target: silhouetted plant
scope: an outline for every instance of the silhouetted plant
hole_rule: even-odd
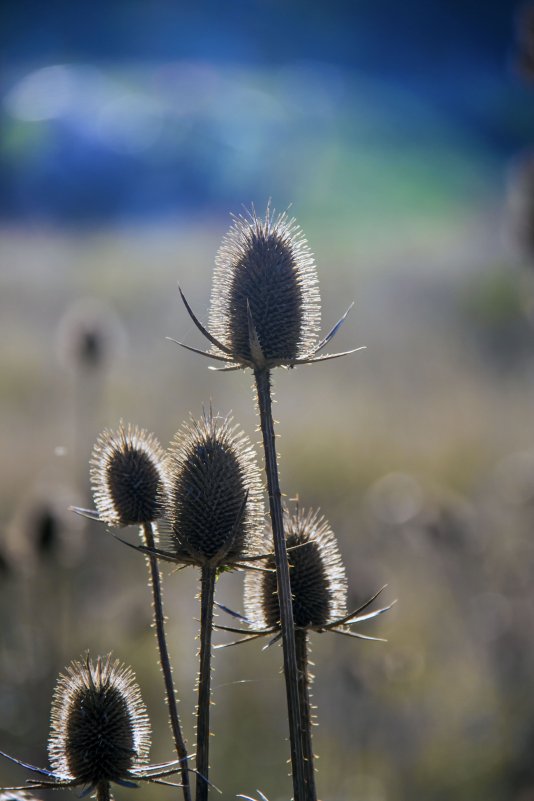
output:
[[[168,467],[165,454],[154,436],[138,428],[121,424],[117,432],[106,430],[99,437],[93,451],[91,475],[97,514],[88,514],[113,527],[140,525],[147,554],[150,582],[152,590],[156,634],[171,726],[177,754],[182,763],[182,781],[185,801],[191,801],[188,771],[184,761],[187,757],[187,748],[182,734],[165,632],[161,578],[156,556],[151,552],[155,546],[154,524],[162,512],[162,507],[169,484]]]
[[[81,788],[85,792],[96,791],[97,801],[108,801],[111,797],[110,785],[114,783],[127,787],[136,787],[139,781],[167,784],[166,779],[180,769],[177,761],[154,765],[147,765],[150,746],[150,726],[146,709],[132,670],[109,656],[93,661],[88,657],[83,661],[73,661],[57,682],[51,713],[51,728],[48,748],[51,771],[24,763],[2,752],[0,754],[44,778],[29,780],[26,787],[3,788],[4,792],[28,789],[50,789]]]
[[[308,668],[308,631],[315,631],[320,633],[328,631],[365,640],[382,640],[350,630],[351,625],[375,618],[391,608],[392,604],[372,612],[364,613],[377,597],[381,590],[359,608],[347,614],[347,582],[344,568],[335,536],[326,520],[316,512],[297,509],[294,514],[285,513],[285,529],[291,586],[297,657],[300,708],[303,721],[301,732],[306,772],[305,777],[307,790],[311,797],[315,795],[314,760],[312,741],[312,718],[309,692],[312,678]],[[216,626],[222,630],[245,634],[244,639],[222,646],[235,645],[265,636],[271,637],[268,647],[281,638],[281,614],[275,572],[268,570],[262,573],[251,573],[246,575],[244,596],[245,616],[241,619],[250,626],[249,631],[231,627]],[[268,556],[265,561],[266,568],[274,568],[274,556]]]
[[[300,229],[285,213],[275,217],[268,206],[264,219],[259,218],[254,210],[246,217],[236,217],[217,255],[211,298],[210,316],[211,332],[199,322],[182,292],[183,302],[196,326],[212,345],[211,351],[204,351],[179,343],[188,349],[224,363],[222,370],[253,369],[265,458],[265,464],[274,546],[279,599],[292,764],[293,785],[295,801],[315,801],[316,797],[306,785],[305,776],[306,769],[300,734],[305,723],[300,711],[297,658],[290,584],[276,452],[271,390],[271,368],[278,366],[290,367],[336,358],[345,354],[318,355],[333,338],[346,317],[347,312],[322,340],[317,341],[320,322],[320,299],[314,258]]]
[[[247,438],[226,418],[214,417],[210,411],[197,422],[184,426],[174,439],[169,451],[170,471],[170,489],[164,499],[169,530],[161,536],[160,556],[178,564],[198,566],[201,571],[201,621],[197,719],[197,776],[196,801],[205,801],[208,792],[211,680],[211,647],[215,582],[218,573],[226,569],[251,565],[258,558],[263,522],[262,484],[253,451]]]

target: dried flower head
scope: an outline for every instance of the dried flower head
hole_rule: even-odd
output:
[[[293,515],[286,511],[284,525],[286,534],[295,627],[302,630],[331,631],[347,636],[369,640],[381,639],[351,631],[350,626],[376,617],[391,608],[392,604],[374,611],[362,614],[382,592],[383,588],[361,606],[350,613],[346,613],[347,597],[347,584],[345,572],[335,536],[327,521],[316,512],[297,509]],[[274,555],[267,555],[263,563],[267,570],[251,572],[246,574],[244,595],[245,617],[235,612],[231,613],[250,626],[249,630],[219,625],[217,629],[245,635],[243,639],[218,647],[226,647],[267,635],[274,636],[270,644],[279,641],[281,628]]]
[[[256,365],[263,360],[267,365],[290,364],[308,354],[316,341],[320,325],[320,299],[314,259],[303,233],[294,220],[283,213],[275,218],[268,207],[264,219],[258,218],[253,210],[248,217],[236,217],[217,254],[211,298],[210,323],[213,334],[231,353],[237,363]],[[255,350],[250,336],[249,319],[253,321],[259,347]]]
[[[93,451],[91,474],[94,499],[101,520],[113,526],[149,523],[154,521],[161,515],[161,503],[168,482],[165,455],[155,437],[145,431],[129,425],[126,429],[122,423],[117,432],[105,430],[99,437]]]
[[[314,257],[300,228],[286,213],[275,215],[268,206],[264,218],[258,217],[254,209],[245,216],[236,217],[217,254],[212,288],[210,314],[211,332],[200,323],[182,293],[182,299],[195,325],[213,346],[210,351],[203,351],[178,342],[185,348],[226,363],[225,371],[249,367],[259,371],[282,365],[287,367],[334,358],[344,353],[316,356],[335,335],[345,319],[347,312],[321,341],[317,341],[320,324],[320,298]]]
[[[66,367],[91,373],[108,364],[120,348],[124,335],[115,311],[100,301],[90,298],[84,298],[69,308],[60,322],[58,330],[58,348],[60,360]]]
[[[87,658],[86,662],[73,661],[57,684],[52,705],[49,750],[50,765],[57,774],[68,777],[83,785],[94,786],[102,781],[114,782],[128,777],[131,770],[139,768],[147,761],[150,745],[150,724],[133,671],[109,656],[94,663]]]
[[[345,614],[346,610],[347,585],[345,573],[335,536],[327,522],[314,511],[298,511],[293,515],[286,514],[285,523],[295,626],[299,628],[321,628]],[[275,572],[247,574],[245,581],[245,610],[248,618],[259,628],[276,628],[280,626],[280,614]],[[268,557],[266,566],[275,568],[274,557]]]
[[[178,760],[156,765],[147,765],[150,742],[150,724],[133,671],[109,655],[92,661],[88,656],[82,661],[73,661],[58,679],[53,699],[51,713],[51,729],[48,748],[51,770],[35,767],[1,752],[2,756],[43,777],[29,780],[25,787],[0,788],[4,791],[16,791],[28,789],[58,789],[80,787],[90,790],[114,783],[133,788],[140,781],[169,784],[165,779],[180,770]]]
[[[171,530],[167,533],[161,531],[162,543],[166,543],[170,557],[175,561],[202,566],[222,567],[235,565],[257,554],[263,522],[263,498],[261,478],[253,450],[247,437],[231,424],[231,419],[213,416],[211,412],[197,421],[193,420],[176,435],[169,452],[171,485],[166,514]]]
[[[82,558],[84,547],[83,533],[84,524],[82,520],[72,520],[67,510],[70,504],[77,499],[70,488],[52,481],[45,481],[28,490],[22,502],[18,507],[6,530],[6,558],[15,570],[30,573],[47,565],[56,569],[59,564],[65,567],[71,567]]]

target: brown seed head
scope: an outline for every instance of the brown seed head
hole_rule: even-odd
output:
[[[93,451],[91,475],[95,503],[102,519],[113,526],[123,526],[153,522],[161,515],[161,501],[168,483],[165,455],[155,437],[145,431],[129,425],[125,429],[122,422],[117,432],[106,430],[100,435]]]
[[[256,367],[287,365],[308,354],[315,344],[320,325],[320,299],[314,259],[303,233],[294,220],[283,213],[275,217],[268,206],[264,219],[258,218],[254,210],[246,217],[238,216],[222,243],[216,259],[211,299],[210,324],[212,333],[230,352],[236,363]],[[251,346],[248,308],[258,339],[261,352]]]
[[[294,622],[297,627],[319,628],[343,616],[346,612],[347,585],[345,573],[335,536],[326,520],[311,510],[306,512],[298,510],[294,515],[285,514],[285,526],[293,603]],[[275,572],[251,573],[245,576],[245,612],[254,628],[280,628],[280,613]],[[266,562],[267,567],[274,569],[275,563],[273,555]]]
[[[130,771],[146,763],[150,746],[150,724],[133,671],[108,655],[93,662],[88,658],[83,662],[74,660],[58,681],[54,695],[51,713],[51,730],[49,742],[49,757],[52,768],[58,775],[88,786],[94,786],[100,782],[110,782],[127,778]]]
[[[260,535],[263,525],[263,496],[261,478],[253,450],[247,438],[235,427],[231,427],[231,419],[215,417],[210,413],[182,428],[171,445],[170,454],[171,487],[166,516],[171,526],[170,533],[160,532],[162,539],[167,538],[168,549],[175,554],[177,560],[201,566],[207,565],[221,567],[258,552]]]

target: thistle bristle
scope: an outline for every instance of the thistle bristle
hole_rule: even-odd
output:
[[[145,431],[129,425],[125,429],[121,422],[118,432],[106,430],[100,435],[94,448],[91,463],[91,478],[95,503],[101,518],[112,526],[123,526],[153,522],[161,515],[161,500],[168,482],[165,455],[155,437]]]
[[[100,782],[116,781],[126,778],[131,770],[141,766],[147,761],[150,744],[150,724],[133,671],[108,655],[93,662],[88,658],[83,662],[74,660],[57,682],[52,705],[49,750],[50,763],[55,772],[61,776],[91,787]]]
[[[171,486],[166,516],[171,526],[169,535],[162,532],[161,536],[169,538],[168,547],[176,555],[177,561],[186,561],[200,566],[209,565],[216,567],[229,565],[248,555],[257,553],[263,521],[263,504],[261,476],[249,440],[231,424],[231,419],[214,417],[211,413],[183,427],[176,436],[169,451]]]
[[[347,585],[345,573],[335,536],[327,522],[314,511],[298,511],[293,515],[286,514],[285,524],[290,572],[294,622],[297,627],[319,628],[342,616],[346,610]],[[262,628],[280,627],[280,613],[275,572],[249,573],[245,579],[245,612],[253,627]],[[265,566],[274,569],[275,565],[274,557],[269,557]]]
[[[265,364],[288,364],[308,354],[314,346],[320,325],[320,299],[314,259],[303,233],[294,220],[283,213],[275,217],[268,206],[264,219],[258,218],[253,210],[248,217],[237,217],[223,241],[216,258],[211,299],[210,322],[212,333],[231,353],[236,362],[248,364],[258,362],[258,356],[251,347],[249,324],[249,312],[254,325]]]

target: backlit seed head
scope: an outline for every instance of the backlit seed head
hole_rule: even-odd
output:
[[[129,425],[126,429],[122,423],[117,432],[106,430],[100,435],[94,448],[91,463],[91,478],[95,503],[101,519],[113,526],[123,526],[146,523],[155,521],[161,514],[161,504],[168,482],[166,457],[155,437],[145,431]]]
[[[343,616],[346,612],[347,585],[345,572],[335,537],[328,523],[314,511],[298,511],[293,515],[285,514],[285,527],[293,604],[294,623],[298,627],[319,628]],[[280,627],[280,613],[275,572],[249,572],[245,578],[245,614],[255,629]],[[266,560],[265,566],[275,569],[274,555]]]
[[[216,258],[211,299],[210,318],[211,332],[229,351],[236,363],[257,367],[287,365],[308,354],[315,344],[320,325],[320,299],[314,259],[303,233],[294,220],[285,213],[275,216],[268,206],[264,219],[259,218],[253,209],[247,217],[239,216],[224,239]],[[248,308],[259,342],[261,352],[251,346]]]
[[[85,661],[73,661],[58,681],[52,702],[50,739],[48,748],[51,767],[56,774],[84,785],[93,786],[100,782],[110,782],[127,778],[130,771],[146,763],[150,746],[150,724],[133,671],[108,655],[93,662],[87,657]]]
[[[257,553],[264,523],[263,494],[260,474],[252,447],[245,435],[232,425],[229,418],[214,417],[210,412],[197,422],[193,420],[179,431],[169,449],[171,484],[166,516],[171,526],[169,533],[160,532],[162,540],[167,539],[167,548],[176,555],[176,560],[201,566],[229,566],[243,558]]]

